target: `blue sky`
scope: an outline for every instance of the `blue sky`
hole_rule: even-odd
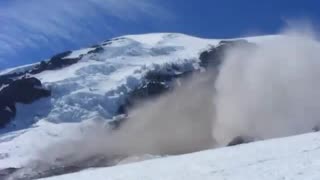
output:
[[[178,32],[208,38],[223,38],[262,34],[272,34],[277,32],[290,21],[303,19],[311,21],[316,27],[320,22],[320,1],[316,0],[196,0],[0,0],[0,69],[39,61],[62,51],[76,49],[97,43],[113,37],[128,34],[134,34],[154,32]]]

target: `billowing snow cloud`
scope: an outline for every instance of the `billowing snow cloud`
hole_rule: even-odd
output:
[[[228,54],[220,71],[216,84],[217,94],[215,100],[217,115],[214,121],[213,128],[213,137],[221,144],[226,144],[232,140],[235,136],[248,136],[258,140],[295,135],[309,132],[319,129],[320,121],[319,105],[320,94],[318,81],[320,65],[319,59],[320,53],[320,44],[315,33],[309,28],[302,28],[300,24],[299,28],[286,30],[280,38],[274,39],[260,43],[258,47],[254,49],[250,49],[242,48],[231,50]]]

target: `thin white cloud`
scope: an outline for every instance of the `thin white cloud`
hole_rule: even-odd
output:
[[[161,7],[158,0],[26,0],[12,0],[5,3],[0,3],[0,60],[7,56],[20,53],[18,52],[29,48],[33,48],[45,45],[45,47],[53,47],[56,39],[61,39],[66,40],[70,43],[78,43],[84,35],[92,39],[98,38],[95,33],[102,30],[108,33],[115,31],[112,23],[108,22],[111,18],[126,22],[134,22],[142,18],[159,18],[157,19],[169,18],[170,13]]]

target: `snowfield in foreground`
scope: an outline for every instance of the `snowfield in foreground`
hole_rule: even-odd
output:
[[[72,179],[83,180],[91,179],[100,180],[154,180],[194,180],[198,179],[205,180],[249,180],[247,179],[258,180],[318,180],[320,176],[320,143],[320,133],[312,133],[303,135],[279,139],[258,142],[231,147],[222,148],[184,155],[151,160],[132,164],[118,166],[107,168],[91,169],[76,173],[48,178],[48,180],[74,180]]]

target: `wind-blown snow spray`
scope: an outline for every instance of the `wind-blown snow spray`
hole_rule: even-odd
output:
[[[240,48],[233,49],[228,52],[221,69],[215,86],[217,91],[214,101],[216,105],[216,117],[213,118],[213,138],[217,141],[219,145],[225,145],[231,141],[235,136],[247,136],[257,139],[265,139],[293,135],[303,133],[310,132],[320,124],[320,48],[320,44],[311,33],[290,30],[278,37],[269,39],[259,43],[257,47],[252,49]]]
[[[118,129],[113,130],[108,127],[105,120],[97,120],[83,125],[83,127],[75,127],[71,136],[39,152],[37,156],[41,164],[45,164],[57,166],[66,166],[89,160],[91,158],[104,157],[114,165],[117,161],[130,156],[138,156],[147,154],[154,155],[173,155],[193,152],[211,148],[213,144],[211,135],[212,109],[214,109],[212,99],[213,91],[213,87],[212,78],[209,74],[197,74],[192,77],[182,80],[182,86],[177,86],[174,91],[163,95],[159,97],[146,102],[141,102],[137,107],[130,110],[128,119],[124,121]]]

